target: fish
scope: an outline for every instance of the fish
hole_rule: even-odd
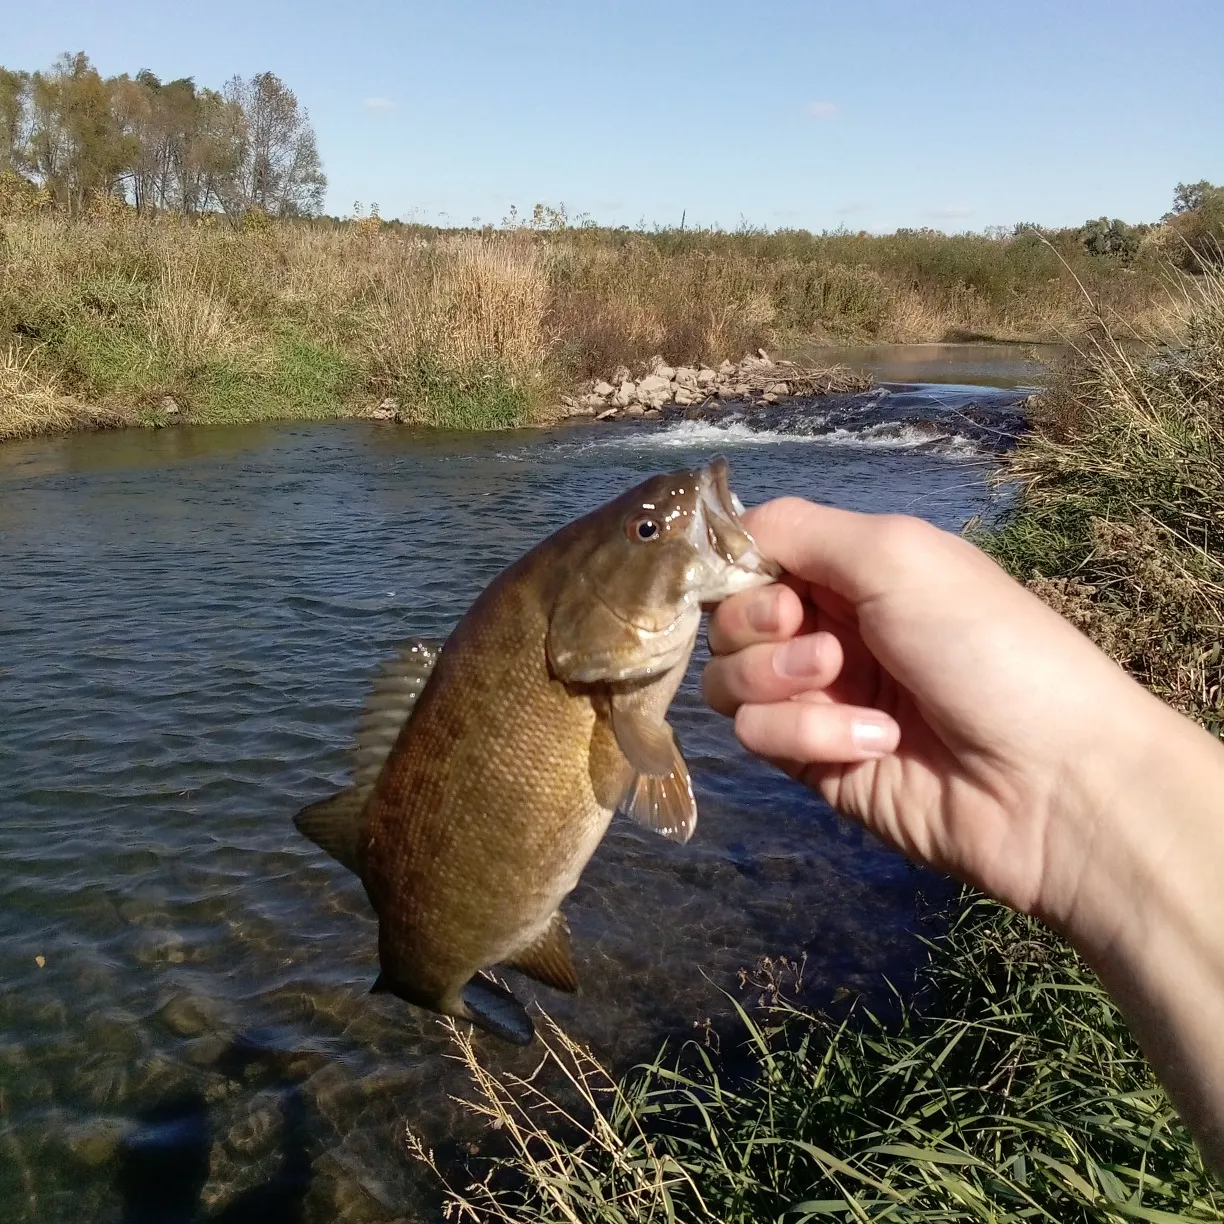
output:
[[[695,830],[697,811],[690,774],[665,716],[694,649],[704,606],[778,579],[781,568],[762,555],[741,520],[743,505],[730,489],[727,461],[718,456],[702,467],[656,475],[548,537],[494,578],[443,642],[412,639],[378,669],[358,730],[351,787],[296,814],[296,828],[360,878],[378,921],[379,972],[374,988],[441,1015],[467,1021],[522,1046],[534,1039],[534,1022],[518,998],[487,971],[504,965],[561,992],[579,989],[568,925],[561,908],[617,812],[666,838],[685,843]]]

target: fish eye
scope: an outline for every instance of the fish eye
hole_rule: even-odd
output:
[[[627,525],[627,534],[631,540],[646,542],[659,538],[661,531],[658,522],[653,518],[646,516],[642,516],[632,519]]]

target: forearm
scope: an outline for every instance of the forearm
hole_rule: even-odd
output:
[[[1085,826],[1082,866],[1065,905],[1048,916],[1102,978],[1212,1168],[1224,1174],[1224,745],[1145,694],[1132,711],[1122,713],[1136,734],[1119,733],[1112,779],[1098,787],[1097,810]]]

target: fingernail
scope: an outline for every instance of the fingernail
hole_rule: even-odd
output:
[[[773,653],[773,664],[775,672],[782,677],[790,679],[807,679],[819,674],[822,669],[825,653],[823,644],[817,636],[807,635],[793,639],[778,646]]]
[[[866,754],[880,756],[889,754],[897,747],[899,740],[896,724],[889,720],[880,722],[864,720],[856,720],[851,727],[851,737],[855,748]]]
[[[777,632],[779,625],[777,599],[772,591],[761,591],[747,607],[747,619],[750,627],[758,633],[769,634]]]

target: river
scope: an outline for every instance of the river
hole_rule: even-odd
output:
[[[389,996],[372,997],[376,929],[359,884],[292,829],[294,811],[344,784],[347,749],[371,669],[400,639],[444,634],[492,575],[557,526],[653,472],[728,454],[734,487],[746,503],[789,492],[855,509],[915,513],[953,530],[1000,504],[983,479],[1015,427],[1021,384],[1035,379],[1014,352],[992,364],[972,349],[914,384],[886,383],[860,396],[792,403],[770,415],[733,408],[717,422],[591,425],[490,435],[428,435],[368,421],[123,432],[0,446],[0,1207],[8,1220],[210,1219],[386,1220],[421,1217],[431,1193],[402,1148],[405,1121],[442,1145],[471,1129],[451,1095],[465,1090],[440,1023]],[[692,770],[701,816],[693,842],[680,848],[617,821],[568,904],[582,993],[573,999],[515,983],[611,1064],[621,1069],[706,1019],[725,1026],[741,970],[765,955],[805,956],[804,997],[819,1006],[839,987],[878,993],[882,972],[903,983],[917,961],[920,893],[937,902],[949,888],[839,821],[812,795],[745,755],[700,699],[696,658],[671,715]],[[533,1057],[481,1040],[494,1064],[527,1070]]]

